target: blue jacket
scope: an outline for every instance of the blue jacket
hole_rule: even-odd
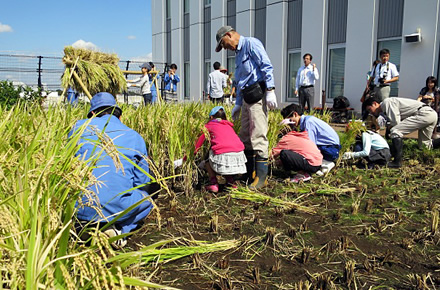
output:
[[[323,146],[340,145],[339,137],[335,130],[328,124],[320,119],[313,116],[308,116],[302,115],[300,119],[300,131],[307,131],[310,139],[318,146]]]
[[[170,91],[176,92],[177,90],[177,83],[180,82],[180,79],[178,75],[176,74],[174,75],[174,79],[171,78],[168,73],[165,73],[164,80],[165,86],[165,90]]]
[[[79,142],[80,147],[76,155],[92,163],[91,157],[97,157],[97,163],[92,165],[94,166],[93,174],[98,180],[97,184],[89,186],[89,189],[95,193],[99,200],[91,198],[89,194],[84,194],[82,198],[82,204],[84,204],[92,202],[95,206],[100,207],[103,214],[109,221],[126,209],[140,200],[148,196],[147,192],[140,189],[131,189],[134,187],[144,185],[150,181],[150,177],[145,174],[122,156],[122,154],[135,163],[146,172],[149,173],[149,169],[148,162],[144,159],[148,157],[145,143],[143,139],[137,132],[126,126],[117,118],[112,115],[103,115],[105,116],[81,120],[76,123],[69,135],[70,136],[84,124],[90,120],[89,124],[83,133]],[[128,213],[119,219],[116,223],[122,227],[122,233],[126,233],[136,228],[138,222],[147,216],[153,207],[150,202],[146,200]],[[113,142],[119,153],[119,159],[122,164],[122,168],[116,168],[113,159],[102,148],[102,143],[98,141],[97,131],[105,133]],[[108,221],[99,216],[94,208],[88,206],[80,207],[77,202],[78,213],[77,215],[79,219],[89,221]]]

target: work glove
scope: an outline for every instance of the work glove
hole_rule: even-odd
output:
[[[354,152],[345,152],[342,157],[343,160],[353,159],[354,157]]]
[[[277,104],[275,92],[274,90],[270,90],[265,92],[266,103],[269,109],[275,109],[277,106]]]
[[[241,105],[235,105],[233,109],[232,110],[231,114],[232,116],[232,120],[234,121],[238,119],[241,111]]]
[[[181,159],[176,160],[172,163],[174,164],[174,169],[175,169],[183,165],[183,158]]]
[[[280,125],[294,125],[295,127],[296,123],[296,122],[291,121],[290,118],[285,118],[287,119],[283,119],[280,123]]]

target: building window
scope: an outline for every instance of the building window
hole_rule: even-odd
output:
[[[170,5],[171,7],[170,3],[170,0],[166,0],[166,19],[170,19],[171,17],[171,13],[170,8],[171,10]]]
[[[377,59],[380,59],[380,50],[384,49],[385,48],[389,50],[390,52],[390,57],[389,61],[394,64],[396,65],[398,71],[400,72],[400,67],[401,45],[401,39],[396,39],[392,40],[386,40],[380,41],[378,42]],[[390,96],[393,97],[397,97],[398,95],[398,82],[393,82],[392,84],[391,82],[391,87]]]
[[[345,47],[340,48],[329,48],[329,55],[327,87],[327,98],[331,99],[344,94],[344,85],[345,63]]]
[[[190,100],[190,64],[187,62],[185,62],[184,65],[184,99]]]
[[[182,0],[184,1],[183,5],[184,3],[184,13],[189,13],[190,7],[190,1],[188,0]]]
[[[302,64],[301,61],[302,60],[300,52],[289,52],[288,57],[288,91],[286,95],[287,96],[286,101],[293,101],[293,100],[298,97],[295,95],[296,85],[296,79],[298,71]]]
[[[235,56],[231,57],[228,57],[227,60],[227,67],[226,67],[228,71],[228,74],[231,74],[232,72],[233,76],[232,79],[236,78],[235,77]]]
[[[255,0],[255,18],[256,20],[254,24],[254,37],[258,39],[262,42],[263,46],[265,46],[266,40],[266,0]]]
[[[204,0],[204,5],[206,6],[211,5],[211,0]]]

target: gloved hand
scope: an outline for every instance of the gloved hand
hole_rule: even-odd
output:
[[[283,119],[280,123],[280,125],[296,125],[296,122],[291,121],[290,118],[285,118],[287,119]]]
[[[342,157],[343,160],[353,159],[354,157],[354,152],[345,152]]]
[[[237,120],[240,114],[241,110],[241,105],[235,105],[233,109],[232,110],[231,114],[232,116],[232,120]]]
[[[277,104],[275,92],[274,90],[267,91],[267,89],[265,93],[266,103],[269,109],[275,109],[277,106]]]
[[[183,159],[180,159],[176,160],[173,162],[174,166],[174,170],[175,169],[183,165]]]

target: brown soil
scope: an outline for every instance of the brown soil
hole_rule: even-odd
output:
[[[284,210],[267,205],[229,198],[227,190],[215,195],[202,190],[191,192],[181,192],[175,187],[178,204],[176,208],[170,208],[170,199],[164,195],[158,199],[162,224],[162,228],[158,230],[158,223],[152,215],[144,227],[130,241],[130,246],[134,248],[173,236],[214,242],[235,239],[248,240],[240,247],[230,251],[199,255],[197,264],[191,256],[167,264],[159,265],[159,269],[145,268],[146,275],[157,270],[152,281],[183,289],[296,289],[306,289],[306,283],[310,283],[312,289],[366,289],[377,287],[384,289],[429,289],[440,285],[440,230],[433,232],[431,228],[431,217],[440,206],[437,200],[440,195],[439,182],[440,166],[439,162],[429,165],[416,164],[412,166],[408,165],[402,170],[377,169],[373,170],[360,170],[347,165],[334,170],[325,178],[314,177],[310,183],[297,185],[284,183],[286,173],[274,171],[267,188],[263,190],[266,194],[290,200],[297,198],[306,205],[317,209],[316,214],[306,214],[293,210]],[[210,231],[210,218],[217,214],[219,218],[217,234]],[[355,199],[361,199],[357,215],[353,214],[352,205]],[[266,237],[269,228],[273,228],[274,238],[269,241]],[[333,192],[318,191],[329,187],[337,190]],[[174,224],[166,225],[170,217],[174,218]],[[353,188],[352,193],[343,192],[344,188]],[[298,193],[299,189],[308,189],[303,193]]]

